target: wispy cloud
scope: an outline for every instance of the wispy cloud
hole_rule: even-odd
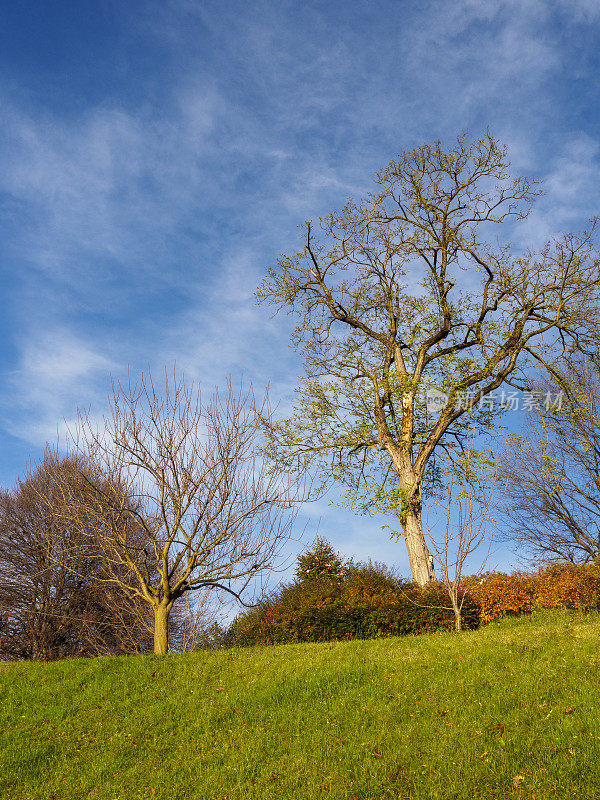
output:
[[[585,134],[578,134],[567,139],[549,159],[543,186],[545,194],[535,205],[526,223],[519,228],[519,244],[524,247],[538,248],[548,241],[568,231],[576,231],[584,229],[600,207],[600,142]]]
[[[9,378],[2,405],[2,415],[5,428],[11,433],[36,446],[48,441],[53,442],[65,429],[65,417],[75,418],[78,410],[93,402],[98,403],[100,390],[106,390],[106,378],[115,365],[90,344],[74,337],[69,331],[56,329],[39,331],[27,337],[23,343],[19,362]]]

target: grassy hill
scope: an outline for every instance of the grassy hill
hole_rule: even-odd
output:
[[[532,616],[503,621],[472,632],[328,644],[308,644],[158,657],[134,657],[0,665],[0,798],[47,800],[141,798],[223,800],[399,798],[443,799],[566,798],[600,798],[599,662],[600,622],[598,615],[541,612]]]

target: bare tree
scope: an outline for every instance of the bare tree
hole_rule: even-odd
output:
[[[492,503],[496,480],[491,462],[481,456],[472,449],[460,450],[453,449],[441,457],[442,492],[437,502],[438,524],[430,525],[427,516],[425,528],[432,557],[439,570],[440,579],[447,591],[455,617],[455,628],[458,633],[462,628],[462,609],[469,589],[463,583],[465,565],[469,564],[472,577],[483,572],[489,555],[493,537],[489,530],[489,525],[492,521],[490,513],[497,503]],[[484,554],[474,573],[471,559],[478,550]]]
[[[140,599],[128,598],[101,581],[108,576],[94,531],[79,524],[73,525],[65,514],[65,507],[83,501],[82,489],[87,496],[87,484],[83,485],[80,476],[84,466],[75,459],[63,458],[49,449],[40,465],[19,480],[15,489],[0,493],[0,657],[44,659],[147,651],[151,638],[151,621]],[[126,573],[121,569],[121,579],[126,580]]]
[[[516,542],[531,560],[552,560],[586,563],[600,560],[600,365],[597,356],[564,359],[532,387],[532,402],[522,436],[512,436],[503,456],[503,473],[507,486],[507,514],[510,524],[509,539]]]
[[[305,244],[298,253],[281,257],[258,291],[258,298],[295,314],[299,322],[293,340],[305,353],[305,375],[298,392],[298,405],[290,418],[271,427],[271,448],[302,463],[320,467],[326,483],[338,480],[353,494],[364,494],[363,507],[398,511],[414,580],[422,586],[435,576],[422,528],[422,504],[435,451],[469,434],[482,400],[505,382],[520,387],[532,363],[551,359],[563,348],[593,349],[598,339],[599,262],[595,249],[595,221],[587,232],[559,236],[537,252],[515,252],[508,243],[495,245],[494,227],[523,220],[539,191],[533,178],[510,176],[506,149],[488,133],[475,142],[460,134],[454,146],[446,150],[436,141],[400,155],[376,176],[375,193],[305,227]],[[437,389],[437,408],[422,402],[425,390]]]
[[[257,409],[251,391],[234,391],[230,384],[224,393],[217,392],[203,405],[199,393],[181,377],[166,378],[162,394],[157,391],[149,375],[136,385],[114,386],[109,415],[99,428],[89,416],[82,416],[74,445],[91,466],[94,477],[89,486],[95,502],[79,508],[80,515],[95,515],[95,528],[102,539],[105,559],[115,568],[126,568],[136,576],[134,588],[116,575],[111,579],[129,595],[141,597],[152,607],[154,615],[154,652],[161,655],[168,651],[168,624],[173,605],[187,592],[208,590],[239,598],[248,591],[261,593],[261,581],[276,564],[291,533],[296,504],[302,497],[301,486],[279,469],[268,469],[257,455],[258,416],[270,415],[266,401]]]

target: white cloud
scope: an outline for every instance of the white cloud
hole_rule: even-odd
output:
[[[78,410],[97,400],[100,391],[105,391],[108,374],[118,366],[82,340],[65,330],[56,329],[51,331],[39,330],[30,333],[23,342],[20,362],[10,377],[8,383],[9,391],[3,398],[3,414],[5,427],[10,433],[38,446],[48,441],[55,441],[58,433],[64,439],[65,419],[75,419]]]
[[[579,134],[569,138],[552,158],[544,178],[543,187],[546,193],[535,205],[526,223],[519,228],[519,245],[526,247],[538,248],[546,242],[567,231],[577,231],[586,227],[589,220],[596,212],[600,204],[600,143],[585,134]]]
[[[182,99],[183,105],[175,119],[159,121],[116,108],[99,107],[70,120],[48,119],[5,104],[4,133],[8,143],[0,160],[2,171],[0,189],[24,205],[31,221],[27,228],[21,228],[14,245],[20,256],[36,267],[68,282],[71,289],[78,287],[85,293],[93,286],[97,292],[111,272],[135,274],[143,263],[145,274],[158,275],[157,259],[166,254],[164,240],[196,202],[201,183],[195,164],[202,157],[204,140],[211,128],[211,98],[196,96]]]

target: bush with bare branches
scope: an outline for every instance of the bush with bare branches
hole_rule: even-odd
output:
[[[109,574],[95,531],[89,525],[73,524],[64,509],[88,501],[90,475],[82,482],[83,463],[73,458],[62,458],[48,450],[41,464],[18,482],[14,490],[2,492],[0,496],[0,659],[28,658],[45,660],[73,656],[87,656],[147,651],[151,643],[151,619],[140,600],[126,596],[105,581]],[[121,579],[126,582],[127,574],[121,569]]]

